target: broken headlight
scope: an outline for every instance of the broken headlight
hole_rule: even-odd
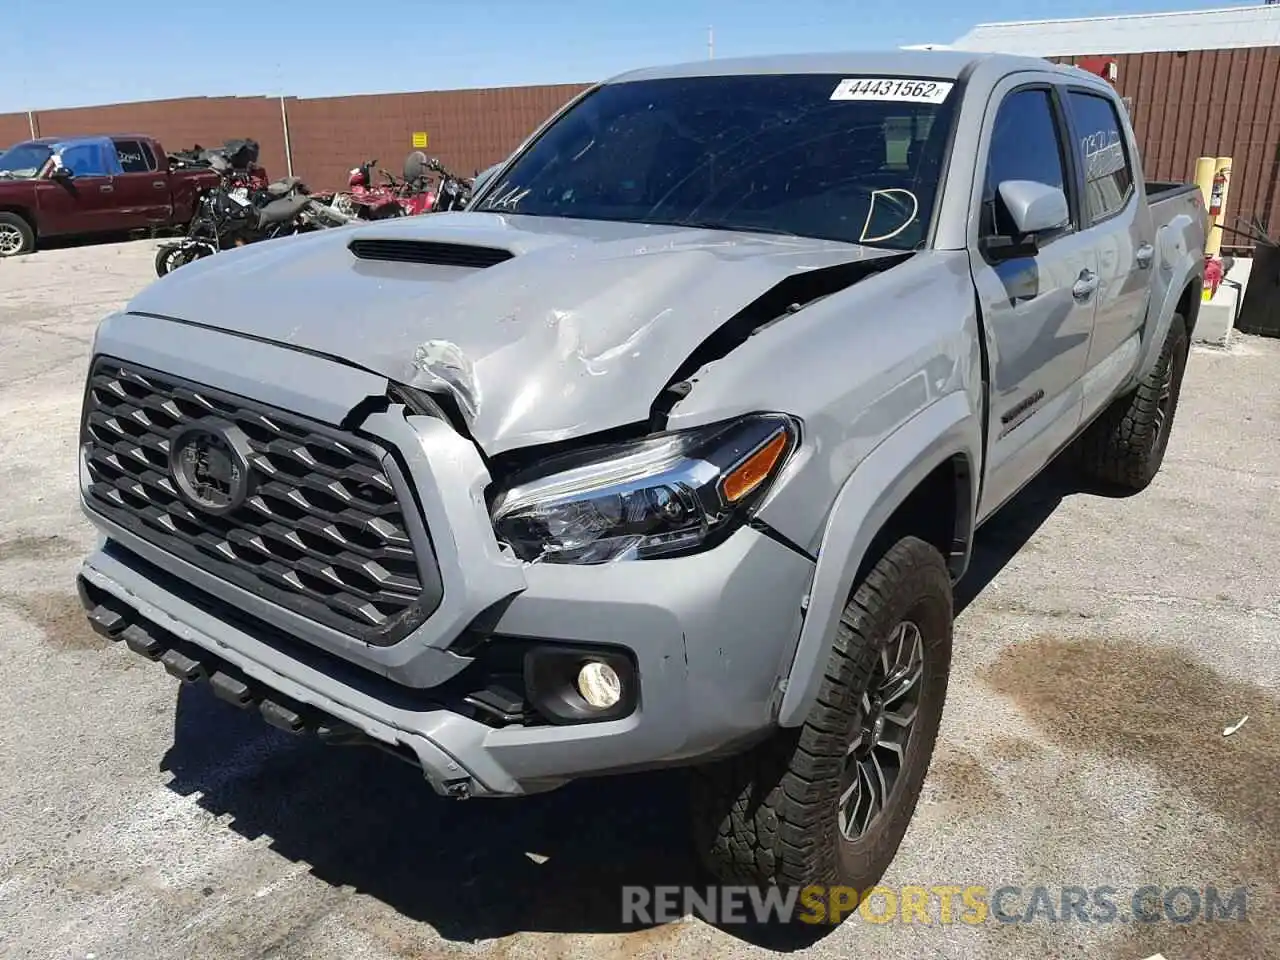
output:
[[[738,526],[763,496],[798,443],[800,425],[792,418],[778,414],[757,414],[734,420],[617,445],[582,450],[541,463],[535,475],[517,476],[495,502],[492,513],[496,534],[524,561],[588,564],[669,556],[713,545]]]

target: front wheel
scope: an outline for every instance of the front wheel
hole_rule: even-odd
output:
[[[35,244],[35,234],[30,224],[21,216],[15,213],[0,211],[0,258],[19,255],[33,251]]]
[[[953,605],[949,573],[940,551],[916,537],[906,537],[892,546],[855,589],[844,610],[817,700],[799,731],[780,731],[760,748],[697,771],[692,799],[695,840],[705,864],[722,882],[800,888],[813,884],[851,886],[863,898],[891,863],[913,815],[930,762],[946,696],[951,657]]]

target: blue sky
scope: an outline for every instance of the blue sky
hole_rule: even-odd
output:
[[[707,25],[713,25],[716,57],[764,53],[871,48],[953,40],[977,22],[1233,6],[1232,0],[805,0],[445,0],[315,0],[295,3],[121,2],[103,4],[101,0],[8,1],[0,15],[0,48],[6,62],[6,83],[0,85],[0,112],[199,95],[253,94],[315,96],[504,85],[591,81],[636,66],[707,57]]]

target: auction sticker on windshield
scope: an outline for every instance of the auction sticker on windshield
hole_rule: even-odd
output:
[[[929,103],[943,103],[954,86],[954,82],[904,78],[854,78],[841,80],[829,98],[834,101],[883,101]]]

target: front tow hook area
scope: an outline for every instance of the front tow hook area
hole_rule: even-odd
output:
[[[159,662],[169,674],[187,685],[207,683],[215,697],[240,710],[256,710],[268,725],[292,735],[314,735],[320,742],[333,746],[372,746],[422,770],[418,755],[404,743],[393,746],[369,736],[351,724],[310,705],[299,703],[261,684],[221,658],[178,637],[141,617],[138,613],[106,591],[89,583],[83,575],[77,577],[77,593],[93,630],[108,641],[121,642],[133,652],[152,662]],[[478,792],[470,778],[453,778],[432,786],[445,797],[466,799]]]

